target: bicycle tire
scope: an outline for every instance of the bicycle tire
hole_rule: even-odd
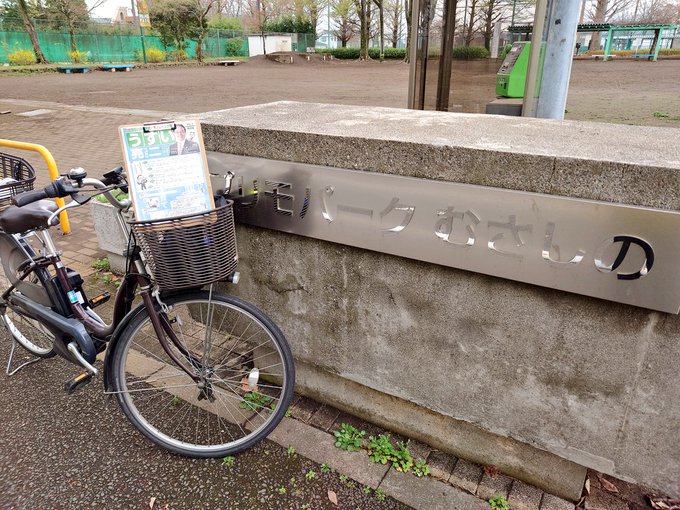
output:
[[[7,303],[4,313],[0,317],[7,330],[22,348],[37,357],[46,358],[54,357],[56,353],[53,348],[55,336],[39,321],[30,317],[20,308]],[[50,305],[49,297],[47,291],[44,287],[43,282],[49,280],[49,274],[45,269],[37,268],[34,273],[24,284],[32,287],[31,294],[42,297],[42,304]],[[4,268],[0,273],[0,286],[3,290],[9,287],[9,281]],[[25,243],[24,248],[32,257],[34,253],[29,244]],[[17,292],[16,288],[13,292]]]
[[[195,458],[225,457],[249,448],[266,437],[278,424],[284,416],[292,398],[295,374],[292,355],[285,337],[276,325],[257,307],[234,296],[195,291],[174,295],[163,300],[171,310],[159,315],[172,326],[187,353],[183,354],[173,345],[172,350],[181,356],[197,375],[202,374],[201,387],[174,363],[160,344],[146,309],[138,314],[123,331],[114,349],[111,369],[113,388],[124,414],[141,433],[156,444],[174,453]]]

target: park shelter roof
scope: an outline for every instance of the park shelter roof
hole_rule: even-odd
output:
[[[679,25],[665,24],[631,24],[617,25],[605,23],[589,23],[587,24],[579,24],[577,28],[577,32],[602,32],[606,31],[608,33],[604,51],[604,60],[608,60],[611,52],[611,43],[615,32],[654,31],[655,35],[650,52],[643,55],[657,61],[661,43],[661,35],[664,30],[677,30]],[[506,31],[513,33],[531,33],[533,30],[533,25],[529,24],[523,25],[512,25]]]

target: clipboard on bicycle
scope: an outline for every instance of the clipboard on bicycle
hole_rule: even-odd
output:
[[[120,126],[119,131],[128,179],[129,188],[136,221],[154,221],[162,229],[163,220],[195,214],[198,222],[202,213],[214,210],[215,206],[210,180],[206,155],[199,122],[195,120],[176,120],[134,125]]]

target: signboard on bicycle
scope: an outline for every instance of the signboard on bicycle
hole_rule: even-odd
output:
[[[124,126],[120,127],[120,133],[131,196],[134,206],[135,216],[138,221],[158,220],[202,212],[214,209],[214,202],[200,127],[198,121],[189,120],[184,121]]]

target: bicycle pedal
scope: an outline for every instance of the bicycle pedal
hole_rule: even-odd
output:
[[[64,390],[69,394],[73,394],[77,390],[83,386],[89,383],[94,378],[94,374],[88,372],[84,372],[66,382],[64,386]]]
[[[89,300],[89,306],[93,309],[100,305],[105,303],[110,299],[111,295],[109,292],[105,292]]]

